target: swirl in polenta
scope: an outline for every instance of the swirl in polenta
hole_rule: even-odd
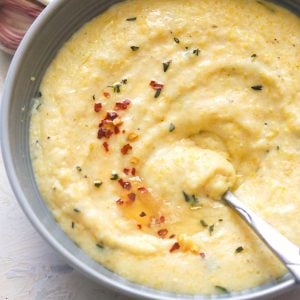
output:
[[[82,27],[62,48],[49,66],[40,86],[40,96],[33,107],[30,131],[31,156],[37,182],[41,193],[57,221],[68,235],[91,256],[110,270],[132,281],[157,289],[190,294],[215,294],[252,288],[282,276],[286,271],[278,260],[233,211],[221,201],[222,195],[230,188],[248,205],[294,243],[300,245],[300,104],[300,19],[291,12],[270,2],[247,0],[128,0],[114,6]]]

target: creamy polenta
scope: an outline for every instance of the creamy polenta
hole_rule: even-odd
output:
[[[69,236],[92,257],[109,269],[131,280],[154,288],[177,292],[212,294],[251,288],[282,276],[286,271],[278,260],[233,211],[220,200],[225,190],[232,189],[242,200],[293,242],[300,244],[300,20],[295,14],[268,2],[245,0],[129,0],[116,5],[84,26],[64,45],[48,68],[40,88],[40,96],[33,107],[30,134],[32,162],[40,191],[58,222]]]

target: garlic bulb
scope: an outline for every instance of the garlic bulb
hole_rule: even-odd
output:
[[[35,19],[41,12],[44,9],[45,5],[40,3],[36,1],[24,0],[0,0],[0,49],[12,54],[14,53],[26,32]]]

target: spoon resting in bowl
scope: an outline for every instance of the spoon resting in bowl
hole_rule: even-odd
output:
[[[300,251],[299,247],[294,244],[276,230],[269,224],[261,218],[255,213],[241,202],[232,192],[228,191],[223,195],[223,200],[237,212],[250,226],[265,243],[273,252],[284,264],[293,276],[296,283],[300,283]]]

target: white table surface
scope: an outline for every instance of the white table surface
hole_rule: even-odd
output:
[[[0,300],[25,300],[29,299],[40,300],[110,300],[129,300],[130,298],[119,295],[104,288],[91,281],[67,265],[61,257],[42,239],[29,222],[19,207],[10,187],[4,170],[2,158],[0,155]],[[11,57],[0,51],[0,96],[2,91],[5,76],[11,60]],[[300,290],[294,290],[281,296],[274,297],[273,299],[282,300],[300,300]]]

